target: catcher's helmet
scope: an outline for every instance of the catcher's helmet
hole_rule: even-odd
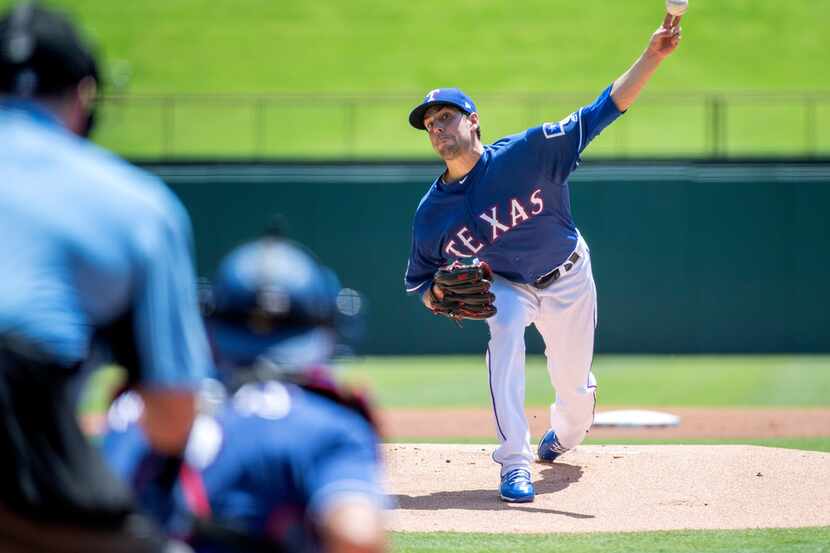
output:
[[[211,337],[220,374],[228,381],[228,369],[247,368],[292,373],[325,363],[333,354],[339,337],[357,314],[348,290],[343,290],[334,272],[321,265],[309,251],[287,239],[267,237],[243,245],[230,252],[222,261],[208,293],[203,294],[202,303],[208,330]]]

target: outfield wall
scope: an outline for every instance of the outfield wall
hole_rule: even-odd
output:
[[[591,246],[599,300],[598,352],[829,352],[830,344],[830,163],[753,163],[593,162],[579,169],[572,177],[572,205],[577,224]],[[361,290],[368,300],[368,338],[359,350],[372,354],[482,353],[487,337],[485,323],[469,322],[461,330],[448,320],[436,318],[403,291],[403,276],[410,244],[410,224],[416,205],[440,169],[436,164],[190,164],[144,165],[164,178],[189,209],[195,227],[199,274],[210,275],[223,251],[258,232],[276,212],[283,214],[289,235],[305,243],[340,274],[343,285]],[[541,352],[543,348],[535,330],[528,330],[528,352]]]

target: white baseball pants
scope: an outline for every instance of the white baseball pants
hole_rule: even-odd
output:
[[[497,314],[487,320],[491,335],[486,356],[497,434],[501,444],[493,454],[493,459],[502,466],[501,475],[517,467],[529,467],[536,455],[530,444],[530,433],[524,409],[525,393],[525,327],[534,324],[544,340],[548,371],[551,383],[555,389],[555,400],[550,409],[550,423],[563,447],[570,449],[582,442],[593,421],[596,381],[591,371],[597,311],[596,291],[587,244],[580,236],[576,251],[581,256],[570,271],[561,273],[560,277],[542,291],[529,284],[518,284],[496,276],[492,285]]]

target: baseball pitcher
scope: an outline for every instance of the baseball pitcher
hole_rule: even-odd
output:
[[[525,328],[533,323],[545,341],[548,372],[557,395],[550,409],[550,428],[540,441],[537,452],[540,461],[550,461],[582,442],[593,420],[596,380],[591,372],[597,304],[589,247],[573,222],[568,177],[578,166],[583,149],[603,130],[630,107],[661,62],[675,50],[681,37],[678,17],[669,17],[652,35],[645,50],[632,66],[588,104],[556,122],[549,122],[500,139],[488,146],[481,144],[481,118],[472,99],[457,88],[432,89],[408,116],[411,126],[426,131],[432,147],[446,164],[446,170],[435,180],[417,208],[412,229],[412,244],[405,280],[407,292],[420,294],[427,309],[452,318],[486,319],[490,333],[486,359],[497,435],[501,443],[492,456],[501,466],[500,498],[512,502],[531,502],[535,497],[529,465],[533,461],[528,424],[524,413],[525,381]]]

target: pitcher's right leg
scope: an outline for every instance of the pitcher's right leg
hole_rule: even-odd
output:
[[[529,430],[524,408],[525,394],[525,329],[535,317],[538,301],[534,294],[523,286],[515,284],[496,276],[492,288],[496,301],[497,314],[487,320],[491,337],[488,346],[486,357],[491,396],[498,438],[502,444],[494,451],[493,459],[500,464],[502,477],[514,469],[529,469],[533,458],[530,442]]]

